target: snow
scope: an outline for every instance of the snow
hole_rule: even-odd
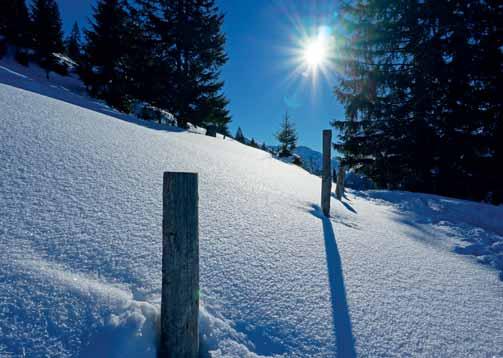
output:
[[[320,179],[297,167],[274,159],[267,153],[221,137],[213,138],[129,117],[85,96],[77,79],[52,76],[49,83],[35,66],[25,68],[5,59],[0,62],[0,268],[0,356],[155,357],[159,315],[161,270],[161,214],[162,172],[167,171],[196,171],[200,179],[201,306],[200,321],[203,356],[218,357],[401,357],[405,356],[480,357],[503,356],[503,283],[500,279],[503,224],[503,208],[420,194],[381,191],[359,192],[350,190],[342,204],[332,199],[331,219],[322,218],[319,208]]]

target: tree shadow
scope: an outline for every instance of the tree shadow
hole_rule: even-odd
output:
[[[324,216],[320,207],[312,203],[310,213],[321,220],[323,225],[327,266],[329,277],[329,282],[332,306],[334,327],[333,328],[336,339],[337,351],[337,357],[349,358],[356,357],[355,344],[355,340],[352,331],[352,325],[348,306],[347,302],[341,258],[338,249],[331,221],[330,219]]]
[[[364,192],[354,192],[355,195],[361,198],[391,207],[394,214],[391,219],[414,229],[408,236],[424,243],[443,249],[447,249],[461,255],[473,256],[478,263],[494,267],[499,273],[499,278],[503,282],[503,227],[501,218],[503,217],[503,206],[495,206],[487,204],[429,194],[398,191],[375,190]],[[446,236],[455,240],[453,246],[440,240]]]

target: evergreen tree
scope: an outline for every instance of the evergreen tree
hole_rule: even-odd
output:
[[[27,47],[31,46],[30,20],[28,11],[25,0],[3,0],[0,4],[0,35],[4,36],[10,44],[20,47]]]
[[[291,156],[296,148],[298,138],[296,130],[294,126],[289,117],[288,113],[286,113],[282,122],[280,130],[275,135],[279,142],[280,142],[279,157],[284,157]]]
[[[127,109],[126,77],[127,71],[125,60],[128,52],[128,37],[126,4],[125,0],[100,0],[94,9],[93,22],[90,29],[84,32],[87,40],[84,50],[80,72],[82,78],[92,95],[105,100],[111,105],[123,110]]]
[[[223,22],[223,15],[219,12],[214,0],[140,0],[144,11],[147,15],[148,22],[147,26],[150,34],[155,41],[155,51],[157,64],[160,68],[157,72],[161,75],[158,79],[164,89],[158,93],[162,97],[156,100],[160,105],[173,113],[183,126],[188,122],[198,125],[216,124],[218,132],[226,133],[230,117],[226,107],[228,102],[222,93],[223,83],[219,78],[220,74],[219,70],[227,62],[227,56],[224,49],[225,37],[221,30]]]
[[[263,142],[261,146],[261,149],[264,151],[269,152],[269,148],[268,150],[267,146],[265,142]]]
[[[166,78],[166,71],[163,71],[161,63],[162,53],[156,53],[156,47],[157,39],[152,33],[148,23],[148,14],[137,7],[127,3],[127,11],[128,15],[125,20],[124,42],[127,46],[124,52],[122,60],[125,84],[127,88],[127,93],[134,98],[151,104],[157,107],[169,110],[168,106],[163,106],[162,98],[165,97],[165,85],[161,79]]]
[[[32,11],[32,26],[34,38],[34,45],[37,59],[41,66],[46,69],[47,78],[50,72],[58,69],[57,64],[57,60],[53,53],[62,53],[64,49],[63,40],[62,23],[58,6],[55,0],[34,0]]]
[[[81,43],[80,30],[77,22],[75,22],[72,28],[72,30],[65,42],[66,53],[71,59],[75,61],[79,61],[81,54]]]
[[[253,139],[255,138],[252,138],[249,144],[250,146],[255,148],[259,148],[259,147],[255,140]]]
[[[235,140],[242,143],[246,143],[246,140],[242,130],[241,127],[238,127],[235,137]]]
[[[501,90],[502,54],[495,49],[503,44],[497,35],[497,24],[502,22],[502,10],[496,2],[463,0],[452,2],[402,0],[390,3],[382,0],[358,0],[342,5],[339,22],[345,30],[338,35],[339,40],[346,39],[340,50],[340,67],[345,71],[335,92],[337,97],[345,106],[345,119],[333,121],[340,134],[336,147],[343,156],[343,163],[367,175],[381,187],[399,188],[481,199],[488,192],[501,192],[494,179],[499,176],[493,169],[498,166],[495,129],[501,121],[501,101],[494,97],[496,87]]]

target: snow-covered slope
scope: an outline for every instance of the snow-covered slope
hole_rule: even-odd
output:
[[[268,154],[233,141],[166,129],[119,114],[101,104],[72,93],[79,88],[46,82],[36,69],[27,70],[7,61],[0,62],[0,318],[0,356],[117,357],[155,356],[157,321],[159,314],[161,259],[161,199],[163,170],[196,171],[200,176],[201,285],[202,289],[201,329],[203,352],[214,357],[273,357],[378,357],[401,356],[484,357],[503,356],[503,282],[498,278],[497,261],[502,259],[503,208],[431,196],[389,192],[349,193],[343,204],[333,200],[332,220],[322,219],[318,208],[320,180],[301,169],[273,159]],[[472,243],[485,250],[488,265],[481,264],[465,250]]]

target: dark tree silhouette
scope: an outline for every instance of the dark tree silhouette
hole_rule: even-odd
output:
[[[167,1],[141,0],[148,22],[147,26],[149,34],[156,39],[154,52],[161,77],[158,77],[164,88],[160,93],[163,97],[156,101],[174,114],[183,126],[188,122],[198,125],[215,124],[220,133],[228,133],[227,125],[230,120],[229,112],[226,108],[228,102],[222,93],[223,83],[220,79],[220,68],[227,62],[227,56],[224,49],[225,37],[221,29],[223,22],[223,16],[219,11],[214,0],[177,0]]]
[[[63,71],[58,65],[57,58],[53,55],[56,53],[62,53],[64,50],[63,40],[62,23],[58,6],[55,0],[34,0],[32,11],[32,25],[34,40],[34,46],[36,53],[36,58],[39,63],[46,71],[47,77],[51,71]]]
[[[80,30],[77,22],[75,22],[72,28],[72,30],[65,42],[66,53],[71,59],[75,61],[79,61],[81,54],[81,39]]]

